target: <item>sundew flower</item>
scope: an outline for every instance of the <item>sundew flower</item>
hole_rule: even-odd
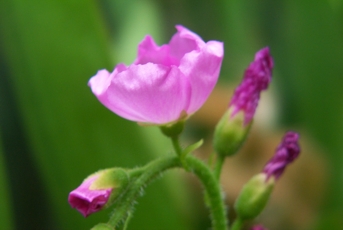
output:
[[[287,132],[284,136],[282,141],[278,147],[277,147],[275,155],[271,158],[262,171],[267,175],[267,179],[273,176],[277,179],[281,176],[285,169],[287,165],[294,161],[298,156],[300,152],[300,147],[298,142],[299,138],[299,134],[295,132]]]
[[[214,87],[218,78],[223,57],[223,43],[216,41],[209,41],[206,43],[196,34],[181,25],[176,26],[177,32],[171,39],[169,43],[161,46],[156,45],[152,37],[148,35],[143,40],[138,47],[138,54],[134,63],[128,66],[122,64],[118,64],[111,73],[106,70],[99,70],[96,75],[89,80],[89,85],[92,91],[101,103],[113,112],[122,117],[132,121],[151,124],[162,125],[176,122],[185,118],[196,112],[203,104],[207,99]]]
[[[254,61],[252,62],[246,70],[242,81],[240,85],[236,88],[233,96],[228,107],[233,109],[230,117],[234,117],[238,112],[242,111],[244,114],[244,124],[246,125],[250,123],[254,116],[260,97],[261,92],[267,89],[272,77],[273,61],[269,51],[268,46],[258,51],[255,55]]]
[[[76,209],[85,217],[89,216],[89,215],[102,209],[107,203],[113,189],[112,188],[106,189],[91,189],[91,186],[95,180],[96,181],[99,175],[94,175],[86,178],[80,186],[74,190],[69,194],[68,201],[72,207]]]

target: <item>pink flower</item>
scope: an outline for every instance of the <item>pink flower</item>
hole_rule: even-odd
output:
[[[138,55],[133,64],[127,66],[119,63],[111,74],[106,70],[100,70],[88,83],[93,92],[100,102],[113,112],[126,119],[142,123],[158,124],[159,125],[174,122],[187,117],[196,112],[204,103],[213,89],[216,83],[218,78],[223,57],[223,43],[216,41],[210,41],[206,43],[197,35],[182,26],[177,25],[177,32],[171,39],[169,43],[161,46],[156,45],[156,44],[151,36],[146,36],[142,42],[138,45]]]
[[[232,112],[231,117],[234,117],[239,111],[243,111],[245,115],[244,120],[244,124],[247,125],[252,119],[255,113],[259,100],[261,91],[265,90],[267,89],[272,77],[273,60],[270,54],[268,46],[257,52],[254,60],[245,71],[244,77],[240,85],[236,89],[233,96],[229,106],[233,108]]]
[[[110,196],[113,189],[112,188],[108,189],[90,189],[92,184],[100,175],[94,175],[85,179],[81,185],[70,193],[68,199],[71,206],[76,209],[85,217],[89,216],[89,215],[102,209],[107,202]]]
[[[276,150],[276,151],[275,155],[271,158],[264,168],[263,172],[267,174],[267,178],[274,176],[276,180],[277,179],[281,176],[287,165],[294,161],[298,156],[300,152],[300,147],[298,142],[299,138],[299,134],[294,132],[287,132],[284,136],[282,141]]]

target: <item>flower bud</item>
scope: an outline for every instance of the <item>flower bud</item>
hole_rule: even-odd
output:
[[[262,173],[255,175],[243,188],[240,194],[235,203],[235,209],[239,217],[243,220],[252,219],[256,217],[264,208],[269,198],[273,188],[275,181],[281,176],[285,169],[287,165],[294,161],[298,156],[300,152],[300,147],[298,142],[299,138],[299,134],[292,132],[287,132],[284,136],[274,155],[264,168]]]
[[[279,146],[278,146],[274,155],[268,162],[265,166],[263,170],[263,171],[267,176],[267,178],[273,177],[277,179],[281,176],[288,164],[292,162],[299,156],[300,152],[300,147],[298,142],[299,138],[299,134],[295,132],[290,131],[285,134],[282,141]]]
[[[245,72],[244,77],[240,85],[236,89],[229,105],[228,111],[223,116],[216,127],[214,139],[214,147],[218,154],[222,156],[229,156],[235,153],[240,147],[244,141],[250,128],[259,100],[261,92],[267,89],[271,80],[273,64],[272,56],[271,58],[268,47],[266,47],[257,52],[254,60],[249,66]]]
[[[214,147],[217,153],[223,157],[232,155],[238,151],[238,150],[244,142],[249,131],[251,126],[251,124],[244,126],[244,114],[241,112],[237,114],[232,118],[231,118],[233,110],[229,109],[223,116],[217,125],[215,130],[214,139]]]
[[[129,182],[129,177],[125,170],[120,168],[112,168],[110,169],[101,170],[91,175],[85,179],[79,187],[74,190],[69,194],[68,201],[72,207],[76,209],[85,217],[89,216],[91,214],[100,210],[105,207],[107,207],[112,204],[117,196],[119,195]]]
[[[264,208],[267,202],[268,201],[274,185],[274,178],[267,180],[267,174],[261,173],[256,175],[247,182],[244,186],[235,203],[235,210],[239,218],[245,220],[252,219],[259,215]]]

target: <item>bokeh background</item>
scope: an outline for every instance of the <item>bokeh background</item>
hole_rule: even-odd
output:
[[[146,34],[151,34],[159,44],[167,43],[175,30],[175,24],[182,24],[198,34],[205,40],[219,40],[225,42],[225,56],[218,86],[208,102],[190,121],[183,137],[183,144],[205,137],[205,146],[196,153],[201,157],[206,157],[211,147],[211,137],[215,123],[225,109],[233,89],[239,82],[246,67],[252,60],[255,52],[265,46],[269,46],[275,61],[274,79],[269,91],[263,97],[253,129],[242,152],[227,162],[221,180],[227,195],[227,204],[232,203],[242,184],[259,171],[271,155],[285,130],[294,129],[301,133],[303,154],[280,181],[267,208],[256,221],[272,229],[342,229],[343,223],[343,27],[343,2],[339,0],[289,0],[285,1],[263,0],[108,0],[101,1],[77,0],[55,0],[45,1],[8,0],[0,2],[0,223],[0,229],[88,229],[99,222],[106,222],[111,211],[106,209],[85,219],[67,203],[68,193],[80,184],[84,177],[99,169],[116,166],[127,167],[142,165],[158,156],[171,154],[173,148],[156,127],[140,127],[113,114],[98,102],[87,86],[87,80],[103,67],[111,70],[118,61],[130,64],[135,58],[137,45]],[[140,200],[128,229],[174,229],[208,229],[210,225],[206,210],[202,204],[202,194],[199,184],[193,177],[179,171],[173,171],[147,188],[144,196]]]

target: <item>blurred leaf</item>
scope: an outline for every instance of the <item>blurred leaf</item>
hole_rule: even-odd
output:
[[[25,131],[28,135],[31,148],[38,165],[52,205],[51,209],[58,221],[55,229],[87,229],[99,222],[107,221],[107,215],[109,211],[100,212],[86,219],[70,207],[67,201],[68,192],[77,187],[86,176],[99,169],[113,166],[132,167],[138,164],[142,165],[163,151],[157,153],[149,147],[151,143],[160,141],[156,138],[148,144],[141,140],[142,134],[136,124],[124,120],[116,116],[101,105],[92,94],[86,84],[90,76],[94,75],[98,69],[106,67],[111,69],[108,39],[97,7],[93,1],[33,1],[15,0],[1,2],[1,32],[2,46],[5,51],[16,95],[19,101],[20,111],[23,117]],[[149,188],[149,194],[137,209],[141,210],[134,218],[145,221],[129,224],[134,229],[141,229],[141,225],[148,229],[152,229],[156,226],[160,226],[166,229],[189,229],[183,222],[184,218],[178,212],[170,189],[166,187],[167,181],[163,180]],[[26,215],[35,215],[33,211]]]
[[[163,37],[164,33],[162,25],[160,13],[156,5],[152,1],[148,0],[115,1],[107,0],[109,1],[105,1],[107,8],[107,12],[109,15],[110,25],[113,25],[118,18],[118,14],[122,16],[117,24],[116,28],[113,29],[113,46],[115,47],[117,62],[121,62],[127,65],[131,64],[135,59],[137,52],[137,46],[144,38],[148,34],[152,36],[157,44],[167,43],[169,41],[164,41]]]
[[[9,188],[7,180],[8,180],[8,176],[6,172],[6,166],[4,162],[3,152],[2,150],[1,135],[0,137],[0,196],[2,200],[2,202],[0,202],[0,217],[1,227],[8,230],[13,229],[11,204],[10,199],[9,192]]]
[[[334,218],[326,218],[330,216],[343,216],[343,210],[343,175],[342,171],[343,159],[343,144],[342,140],[343,130],[343,124],[342,120],[343,108],[342,98],[343,74],[343,29],[343,12],[330,5],[328,1],[289,1],[278,4],[274,1],[268,0],[262,6],[264,14],[269,16],[264,19],[265,25],[265,31],[271,42],[274,49],[275,65],[280,74],[279,78],[275,79],[281,96],[283,108],[282,118],[285,124],[300,127],[309,133],[325,151],[325,156],[330,162],[330,183],[323,213],[324,222],[337,221],[329,225],[337,227],[324,229],[341,229],[341,224]]]

